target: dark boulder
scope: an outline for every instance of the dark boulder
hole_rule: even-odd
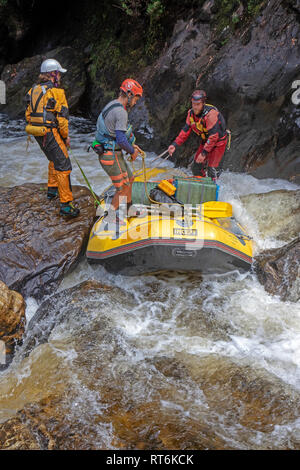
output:
[[[55,289],[64,275],[77,263],[85,248],[95,214],[94,201],[88,189],[80,186],[73,187],[74,198],[81,211],[79,217],[72,219],[59,216],[59,200],[49,201],[46,196],[46,185],[29,183],[11,188],[0,188],[0,279],[10,287],[27,296],[38,298],[50,293]]]
[[[123,296],[123,300],[130,301],[130,296],[120,289],[111,287],[94,280],[88,280],[69,289],[64,290],[51,296],[41,304],[33,317],[30,321],[27,329],[27,333],[22,350],[22,354],[28,355],[33,349],[39,345],[47,342],[52,331],[54,329],[60,325],[66,323],[71,316],[72,320],[81,320],[85,315],[88,322],[88,315],[92,313],[93,309],[97,307],[100,311],[104,305],[112,304],[112,297],[116,299]],[[103,335],[107,334],[107,330],[111,327],[111,322],[104,314],[101,318],[101,331]]]
[[[256,256],[254,266],[259,280],[264,286],[267,292],[275,295],[279,295],[282,300],[295,302],[299,301],[300,297],[300,236],[298,238],[280,248],[266,251],[260,255]]]
[[[25,312],[26,305],[22,295],[8,288],[4,282],[0,281],[0,370],[6,367],[11,361],[16,345],[22,344],[21,343],[25,328],[26,321]]]

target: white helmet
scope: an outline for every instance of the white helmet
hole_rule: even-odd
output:
[[[46,59],[41,65],[40,73],[45,73],[53,71],[58,71],[62,73],[68,72],[67,71],[67,70],[61,67],[60,63],[57,60],[53,59]]]

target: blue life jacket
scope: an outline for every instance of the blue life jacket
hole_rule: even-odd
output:
[[[119,146],[116,149],[116,139],[113,135],[109,134],[109,132],[105,124],[105,119],[110,110],[116,107],[123,107],[122,103],[114,103],[105,110],[104,112],[102,111],[99,116],[97,122],[97,126],[96,133],[95,137],[97,142],[101,143],[105,150],[120,150]],[[127,139],[132,146],[136,140],[132,131],[132,127],[133,126],[129,125],[125,134]]]

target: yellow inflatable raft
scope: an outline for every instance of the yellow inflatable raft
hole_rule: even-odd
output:
[[[96,221],[90,235],[86,255],[89,262],[102,264],[108,271],[129,275],[166,270],[197,272],[204,274],[224,274],[234,270],[244,271],[250,269],[252,262],[252,242],[232,215],[232,206],[228,203],[217,200],[217,185],[208,178],[175,178],[171,180],[177,189],[175,195],[181,203],[165,204],[153,204],[149,193],[158,182],[149,182],[145,184],[142,177],[136,179],[133,185],[133,202],[143,210],[141,217],[125,217],[126,224],[117,233],[114,227],[110,230],[102,216]],[[110,187],[104,194],[101,204],[103,212],[113,197],[114,190]],[[147,176],[155,176],[155,169]]]

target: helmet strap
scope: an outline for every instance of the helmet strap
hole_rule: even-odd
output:
[[[51,75],[54,79],[54,87],[58,87],[59,85],[58,71],[55,71],[51,72]]]
[[[126,92],[126,94],[128,98],[127,106],[126,107],[131,104],[132,98],[135,96],[130,92]]]

